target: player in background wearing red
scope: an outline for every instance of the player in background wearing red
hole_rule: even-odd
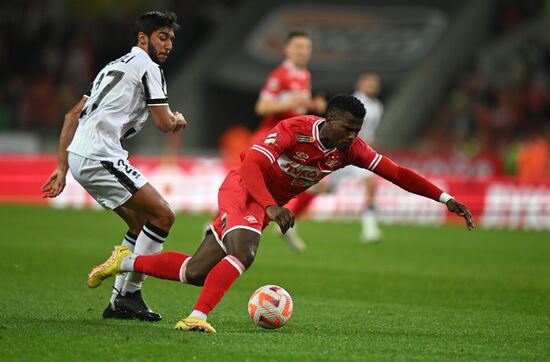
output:
[[[259,143],[254,144],[245,155],[240,167],[229,172],[219,190],[219,213],[206,233],[203,241],[193,256],[177,252],[167,252],[146,256],[139,256],[122,246],[117,246],[109,259],[91,271],[86,282],[92,288],[99,286],[105,278],[123,272],[134,271],[160,278],[178,281],[204,287],[190,315],[177,323],[175,328],[182,330],[196,330],[214,333],[215,329],[206,321],[208,315],[235,281],[254,261],[261,234],[270,221],[275,221],[284,233],[295,224],[294,214],[283,205],[334,171],[348,165],[353,165],[370,170],[406,190],[445,204],[449,210],[465,218],[468,229],[474,228],[472,216],[466,206],[456,200],[425,178],[407,168],[398,165],[388,158],[379,154],[358,136],[365,114],[365,108],[358,99],[350,95],[338,95],[330,100],[326,119],[315,116],[299,116],[282,121]]]
[[[311,82],[311,75],[307,68],[312,52],[312,42],[310,37],[305,31],[292,31],[287,36],[283,51],[286,59],[274,70],[270,73],[261,91],[255,107],[256,114],[264,118],[254,133],[251,144],[260,143],[270,131],[282,120],[307,113],[322,114],[326,111],[326,99],[321,96],[312,97]],[[298,217],[308,206],[320,190],[314,188],[304,193],[290,203],[287,207]],[[300,252],[305,251],[305,244],[298,235],[295,229],[291,229],[282,235],[293,250]]]

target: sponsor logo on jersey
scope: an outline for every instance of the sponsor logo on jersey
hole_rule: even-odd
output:
[[[315,183],[317,182],[330,172],[322,172],[319,168],[300,164],[289,159],[283,154],[278,158],[277,162],[282,171],[288,175],[293,177],[297,179],[302,179]]]
[[[314,143],[315,140],[314,139],[312,136],[300,135],[297,136],[297,141],[303,143]]]
[[[294,155],[294,158],[300,161],[306,161],[309,157],[309,155],[303,152],[299,151]]]
[[[249,216],[245,216],[244,219],[248,221],[250,223],[258,223],[257,219],[252,215],[247,215]]]
[[[264,144],[268,144],[266,145],[272,144],[276,142],[277,133],[270,133],[272,134],[268,134],[264,140]]]

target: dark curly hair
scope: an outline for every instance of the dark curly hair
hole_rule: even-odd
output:
[[[361,120],[365,117],[366,111],[364,106],[362,102],[354,96],[346,94],[338,94],[333,97],[330,100],[327,107],[327,114],[330,119],[332,114],[340,114],[344,112],[348,112],[354,117]]]
[[[141,31],[149,37],[150,37],[153,32],[159,29],[164,27],[168,27],[175,31],[176,31],[181,27],[177,23],[177,16],[174,12],[168,11],[166,12],[152,11],[144,14],[139,17],[135,23],[133,36],[135,40]]]

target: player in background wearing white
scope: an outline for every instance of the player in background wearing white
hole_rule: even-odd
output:
[[[359,76],[357,81],[355,93],[353,95],[361,101],[367,111],[363,123],[359,136],[369,144],[376,146],[375,141],[376,132],[383,114],[383,106],[379,99],[377,98],[380,92],[380,80],[377,74],[371,73],[364,73]],[[349,168],[353,175],[360,179],[365,185],[366,200],[361,216],[362,231],[360,237],[361,241],[365,243],[375,242],[379,240],[381,236],[381,232],[378,226],[376,214],[376,181],[375,174],[368,170],[359,168],[353,167]]]
[[[294,30],[287,35],[283,50],[286,59],[268,75],[255,106],[256,114],[264,118],[253,134],[251,145],[262,141],[271,129],[284,119],[309,113],[320,115],[326,111],[327,103],[323,96],[312,96],[311,76],[307,66],[311,58],[313,48],[312,41],[308,33],[298,30]],[[323,185],[318,185],[292,200],[287,207],[298,217],[305,210],[317,193],[323,192]],[[306,246],[299,236],[295,228],[291,228],[286,234],[280,234],[292,249],[299,252],[305,251]]]
[[[129,229],[121,243],[139,255],[149,255],[161,252],[169,231],[175,220],[175,214],[162,196],[128,160],[128,153],[122,146],[121,141],[129,138],[139,132],[150,113],[157,127],[164,132],[178,132],[188,124],[180,112],[172,112],[168,104],[166,84],[160,64],[166,60],[172,48],[175,37],[174,32],[179,29],[176,15],[171,12],[163,13],[154,11],[143,14],[136,22],[134,33],[136,44],[129,53],[103,67],[90,86],[90,91],[66,114],[59,142],[57,167],[42,187],[43,197],[56,197],[63,191],[69,168],[74,177],[101,206],[117,213],[126,223]],[[150,321],[160,320],[161,316],[149,308],[141,296],[141,285],[146,276],[140,273],[127,273],[116,278],[111,299],[103,314],[103,318],[134,318]]]

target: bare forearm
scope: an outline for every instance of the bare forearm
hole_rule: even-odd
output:
[[[86,97],[83,97],[70,111],[66,113],[62,129],[59,140],[58,153],[58,167],[62,168],[64,171],[68,171],[68,160],[67,162],[68,155],[67,148],[71,142],[78,126],[78,122],[83,108],[87,99]]]
[[[256,103],[256,111],[257,115],[262,116],[266,116],[270,115],[284,112],[292,109],[296,106],[292,100],[261,99]]]

